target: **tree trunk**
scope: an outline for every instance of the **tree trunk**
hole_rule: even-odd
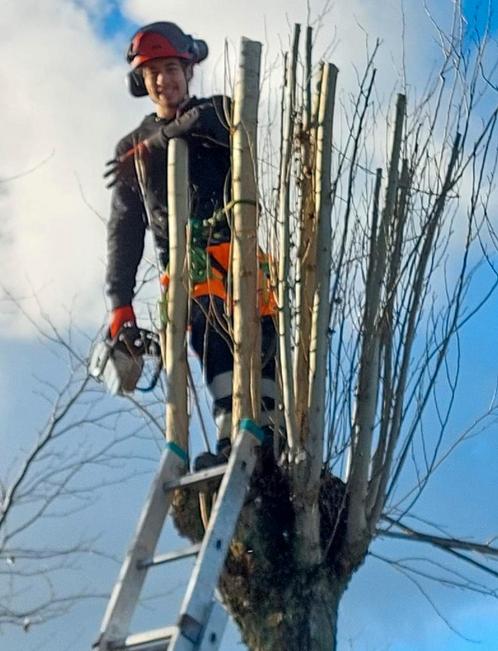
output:
[[[337,615],[339,602],[351,575],[351,567],[341,561],[341,550],[345,532],[345,486],[339,479],[327,474],[323,478],[320,494],[321,545],[323,562],[304,569],[295,546],[295,516],[287,471],[277,466],[272,459],[263,459],[253,478],[251,490],[232,544],[220,585],[224,600],[240,629],[245,643],[253,651],[331,651],[336,648]]]
[[[345,588],[339,580],[331,582],[324,571],[307,576],[297,575],[291,580],[279,595],[261,595],[262,609],[254,612],[249,609],[244,614],[234,615],[240,628],[244,641],[251,651],[336,651],[336,643],[338,607]]]
[[[254,472],[249,493],[233,538],[220,582],[220,588],[224,602],[240,629],[244,642],[251,651],[331,651],[336,649],[337,614],[340,600],[358,564],[353,564],[344,545],[345,541],[347,504],[344,482],[326,471],[322,477],[319,502],[321,528],[320,537],[323,562],[304,569],[295,547],[295,513],[287,468],[279,467],[270,454],[263,456]],[[182,499],[176,501],[174,512],[175,523],[180,533],[187,536],[194,542],[198,542],[203,534],[198,511],[198,501],[193,492],[179,491]]]
[[[181,453],[187,457],[188,451],[188,430],[189,426],[187,384],[186,332],[188,301],[188,278],[186,258],[187,246],[186,230],[190,211],[188,188],[188,148],[186,142],[180,139],[171,139],[168,148],[168,204],[170,213],[169,222],[169,284],[167,302],[167,323],[163,346],[164,364],[168,385],[166,409],[166,437],[169,443],[179,446]]]

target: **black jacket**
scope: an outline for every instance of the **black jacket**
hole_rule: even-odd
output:
[[[140,155],[145,167],[145,177],[143,193],[137,178],[133,158],[128,159],[127,173],[119,174],[113,190],[110,220],[108,224],[108,251],[106,285],[112,308],[132,304],[138,266],[143,254],[146,227],[151,227],[161,266],[166,267],[168,260],[167,160],[168,133],[182,130],[181,124],[177,131],[178,120],[164,120],[152,114],[145,117],[140,126],[120,141],[116,149],[116,159],[121,158],[141,141],[149,140],[148,150]],[[230,165],[229,131],[226,115],[230,114],[229,100],[221,95],[206,99],[190,98],[179,113],[186,119],[189,128],[180,135],[189,144],[189,167],[191,198],[191,218],[198,226],[229,201],[230,181],[229,177]],[[217,241],[228,241],[230,236],[229,228],[226,218],[221,218],[207,231],[205,245],[213,238]]]

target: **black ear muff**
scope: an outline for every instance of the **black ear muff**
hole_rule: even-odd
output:
[[[189,49],[191,53],[192,57],[192,63],[199,63],[207,58],[209,52],[207,43],[200,39],[196,39],[192,38],[192,42]]]
[[[128,89],[132,96],[137,97],[142,97],[148,94],[141,74],[135,71],[130,71],[127,75],[127,83]]]

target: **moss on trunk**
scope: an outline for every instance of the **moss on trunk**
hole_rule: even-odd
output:
[[[320,496],[321,534],[325,562],[311,570],[299,568],[294,558],[294,515],[291,492],[286,469],[276,465],[273,459],[263,459],[253,475],[249,492],[226,562],[220,582],[220,587],[225,603],[240,628],[244,641],[252,651],[330,651],[335,649],[338,604],[350,578],[341,573],[341,549],[344,538],[346,508],[344,483],[327,472],[323,474]],[[195,542],[200,540],[202,533],[197,494],[179,490],[174,503],[174,518],[179,531]]]

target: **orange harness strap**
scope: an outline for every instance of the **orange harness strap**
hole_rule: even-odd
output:
[[[210,266],[206,281],[194,284],[192,288],[192,298],[208,295],[216,296],[225,301],[229,300],[226,285],[226,278],[229,269],[231,252],[230,243],[220,243],[206,247],[209,258],[214,260],[216,264]],[[264,273],[264,268],[267,264],[268,257],[261,250],[258,254],[259,263],[258,276],[258,309],[260,316],[273,316],[277,314],[278,308],[275,295],[268,274]],[[160,277],[161,285],[166,291],[169,285],[169,276],[166,270]],[[220,269],[224,269],[224,274]]]

